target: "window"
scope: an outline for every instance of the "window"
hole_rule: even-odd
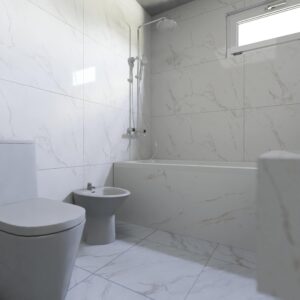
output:
[[[300,0],[288,0],[290,1],[270,2],[244,10],[229,14],[227,17],[227,44],[228,52],[232,54],[237,54],[246,51],[289,41],[291,40],[300,39]]]

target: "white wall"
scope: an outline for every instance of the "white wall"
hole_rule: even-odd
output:
[[[134,0],[0,0],[0,139],[31,139],[36,142],[39,191],[40,196],[62,200],[68,196],[72,190],[80,188],[90,181],[97,185],[112,184],[111,165],[115,161],[149,157],[151,151],[150,136],[140,138],[129,146],[129,139],[122,137],[128,126],[128,31],[126,23],[130,24],[134,32],[139,24],[144,22],[148,17]],[[75,85],[72,79],[75,73],[86,68],[94,68],[96,75],[95,81],[84,84]],[[143,126],[150,128],[150,111],[149,98],[146,93],[144,102],[141,108]],[[149,32],[144,45],[149,49],[150,36]],[[136,53],[136,40],[134,34],[134,50]],[[149,85],[149,77],[145,85]]]
[[[235,57],[225,58],[225,44],[226,38],[225,17],[226,13],[260,1],[252,0],[241,1],[231,0],[198,0],[169,11],[164,14],[178,21],[179,28],[164,35],[153,30],[152,39],[152,129],[153,152],[157,158],[168,159],[243,161],[255,161],[260,154],[272,149],[300,150],[300,41],[251,52]]]

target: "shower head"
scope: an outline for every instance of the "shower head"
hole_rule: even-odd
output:
[[[177,22],[171,19],[165,18],[162,19],[158,22],[157,22],[156,26],[159,31],[162,31],[171,30],[177,27]]]

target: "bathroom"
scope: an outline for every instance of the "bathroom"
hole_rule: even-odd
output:
[[[147,300],[194,300],[298,300],[300,293],[300,241],[299,226],[300,150],[300,1],[223,0],[0,0],[0,300]]]

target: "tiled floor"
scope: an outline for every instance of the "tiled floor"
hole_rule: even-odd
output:
[[[90,246],[83,244],[80,249],[73,274],[68,295],[66,300],[140,300],[153,299],[166,300],[170,299],[175,300],[272,300],[273,298],[256,293],[255,272],[255,259],[253,253],[244,250],[231,248],[205,241],[154,230],[130,224],[120,223],[117,227],[117,234],[118,238],[113,244],[102,246]]]

